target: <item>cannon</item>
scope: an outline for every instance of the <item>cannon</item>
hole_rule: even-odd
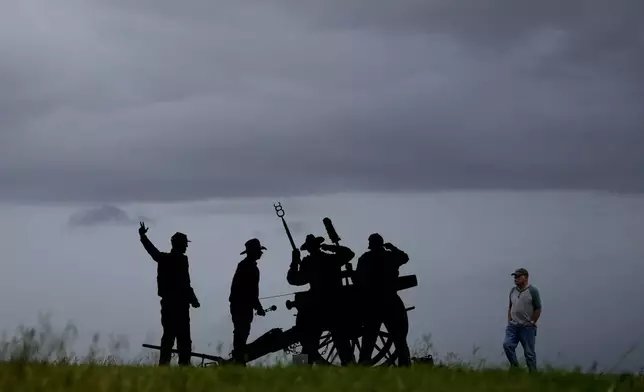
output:
[[[283,351],[288,354],[301,354],[300,336],[296,326],[287,329],[273,328],[246,345],[246,361],[250,362],[265,356],[279,351]],[[370,360],[366,365],[375,366],[393,366],[397,364],[397,355],[393,340],[385,326],[381,324],[376,344]],[[319,339],[318,351],[323,361],[322,365],[339,365],[340,363],[337,350],[332,335],[327,326],[322,325],[323,329]],[[361,345],[361,340],[364,333],[359,310],[348,314],[345,321],[350,333],[349,339],[354,351],[354,356],[357,360]],[[349,263],[347,270],[343,271],[345,280],[341,295],[352,307],[358,309],[357,301],[358,297],[357,287],[350,281],[354,271]],[[300,310],[316,306],[309,291],[292,293],[295,299],[286,301],[286,308]],[[231,359],[194,352],[192,356],[202,359],[202,366],[217,365],[223,365],[233,363]],[[401,291],[418,286],[417,276],[412,274],[397,277],[397,291]],[[295,246],[292,236],[284,219],[284,212],[279,203],[274,206],[278,216],[282,221],[291,245],[295,250]],[[326,217],[323,222],[332,241],[337,244],[339,240],[330,220]],[[159,346],[147,345],[142,347],[159,350]],[[414,306],[405,308],[406,313],[413,310]],[[277,307],[273,306],[265,311],[274,311]],[[179,353],[174,349],[172,353]]]
[[[301,354],[301,348],[299,335],[296,326],[287,329],[273,328],[268,331],[247,345],[246,360],[250,362],[270,354],[282,351],[288,354]],[[392,339],[385,327],[381,324],[381,329],[378,335],[378,340],[374,348],[369,365],[374,366],[392,366],[396,364],[397,358],[395,347]],[[326,365],[339,365],[338,353],[329,330],[325,329],[320,336],[318,350]],[[354,312],[354,317],[350,317],[347,321],[348,326],[352,326],[350,341],[357,359],[361,345],[361,339],[363,334],[358,312]],[[192,352],[190,356],[202,359],[201,366],[224,365],[233,363],[231,359],[196,352]],[[294,300],[286,300],[286,309],[301,309],[311,305],[310,297],[308,291],[294,293]],[[417,279],[415,275],[406,275],[398,277],[397,289],[400,291],[417,286]],[[346,298],[350,301],[355,298],[355,287],[351,284],[344,287]],[[160,346],[144,344],[143,347],[160,351]],[[406,312],[411,311],[415,307],[406,307]],[[266,311],[275,310],[271,306]],[[178,354],[178,351],[173,349],[173,353]]]

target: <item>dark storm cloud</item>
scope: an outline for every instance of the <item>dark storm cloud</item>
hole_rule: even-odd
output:
[[[644,13],[642,1],[484,1],[299,1],[241,2],[99,1],[51,2],[12,3],[0,18],[0,122],[0,197],[15,200],[168,200],[352,190],[413,190],[463,188],[584,188],[628,192],[644,190],[639,168],[644,166],[644,29],[637,18]]]

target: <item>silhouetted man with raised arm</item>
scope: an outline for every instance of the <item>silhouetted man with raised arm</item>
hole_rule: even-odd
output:
[[[188,259],[185,253],[190,242],[184,233],[177,232],[171,238],[172,247],[169,253],[159,251],[147,237],[148,228],[141,221],[139,230],[140,240],[147,252],[157,264],[157,277],[158,295],[161,299],[161,322],[163,329],[159,362],[160,366],[169,365],[171,360],[171,351],[176,338],[179,355],[179,366],[190,366],[191,338],[189,309],[191,305],[195,308],[199,308],[200,304],[191,285]]]
[[[293,252],[291,264],[287,276],[288,283],[297,286],[310,285],[309,293],[311,302],[302,307],[298,307],[296,326],[300,334],[303,353],[307,354],[309,365],[320,361],[321,357],[318,351],[319,341],[323,326],[328,325],[343,366],[355,362],[349,341],[343,323],[342,315],[345,305],[341,297],[342,283],[342,273],[341,268],[352,260],[355,255],[352,250],[344,246],[323,244],[324,238],[308,234],[300,250],[306,250],[309,254],[300,261],[300,253],[296,248]]]
[[[407,338],[409,326],[407,314],[403,301],[398,294],[396,285],[400,267],[408,262],[409,258],[407,254],[390,243],[384,243],[383,237],[377,233],[372,233],[368,239],[368,250],[359,258],[354,276],[355,282],[360,291],[360,296],[364,313],[364,332],[359,360],[360,364],[369,364],[381,325],[384,322],[387,330],[392,336],[398,357],[398,366],[411,366],[411,361]]]
[[[247,359],[246,346],[253,319],[253,310],[257,311],[257,315],[264,316],[265,312],[259,300],[259,292],[260,272],[257,265],[257,261],[262,257],[264,248],[258,239],[254,238],[249,240],[245,243],[245,250],[239,254],[247,255],[238,265],[232,280],[229,299],[230,303],[230,311],[234,327],[233,334],[233,345],[232,360],[237,364],[245,366]]]

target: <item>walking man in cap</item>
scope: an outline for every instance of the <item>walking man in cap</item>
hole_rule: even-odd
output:
[[[508,321],[505,333],[505,339],[503,345],[504,350],[512,369],[518,368],[519,364],[517,359],[516,348],[519,343],[522,345],[527,366],[529,371],[533,372],[537,370],[537,362],[536,358],[535,345],[537,330],[537,323],[541,314],[541,300],[539,291],[536,287],[529,284],[529,272],[524,268],[519,268],[511,274],[514,278],[515,287],[512,288],[509,296]]]
[[[234,328],[233,333],[233,347],[232,358],[235,363],[244,366],[248,360],[248,356],[246,352],[246,345],[250,332],[254,309],[260,317],[266,314],[259,300],[259,292],[260,272],[256,263],[261,257],[266,249],[257,238],[252,238],[245,243],[245,250],[239,254],[247,256],[238,264],[232,281],[229,299],[230,305],[230,311]]]
[[[171,238],[171,249],[169,253],[159,251],[147,237],[148,228],[141,221],[139,230],[140,240],[143,246],[153,260],[157,262],[157,277],[158,295],[161,299],[161,322],[163,330],[160,353],[159,366],[170,365],[172,347],[176,339],[179,356],[178,362],[180,366],[190,366],[192,340],[191,339],[189,307],[199,308],[200,304],[191,285],[188,258],[185,254],[189,241],[184,233],[177,232]]]
[[[355,275],[356,284],[360,290],[360,300],[364,315],[365,332],[363,337],[359,363],[369,365],[380,327],[383,322],[392,336],[398,357],[398,366],[411,367],[411,361],[407,338],[409,327],[407,312],[403,302],[398,293],[396,285],[400,267],[408,262],[409,257],[406,253],[390,243],[384,243],[383,237],[378,233],[373,233],[368,238],[368,250],[358,260]]]
[[[309,365],[319,361],[321,357],[318,351],[319,341],[323,326],[329,325],[342,365],[346,365],[356,362],[344,327],[342,317],[346,305],[341,297],[342,284],[342,272],[341,268],[352,260],[355,254],[350,248],[339,245],[324,244],[324,238],[308,234],[300,250],[306,250],[309,254],[300,261],[300,251],[295,249],[292,254],[292,261],[287,274],[287,280],[290,285],[301,286],[309,284],[310,288],[308,294],[311,301],[306,305],[298,309],[296,325],[302,336],[301,341],[303,354],[307,354]]]

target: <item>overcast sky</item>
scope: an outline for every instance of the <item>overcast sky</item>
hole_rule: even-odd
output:
[[[438,0],[361,1],[353,0],[172,1],[166,0],[27,0],[1,2],[0,31],[0,199],[38,201],[103,200],[107,201],[182,200],[222,196],[243,196],[334,191],[469,188],[587,188],[620,191],[644,191],[640,169],[644,164],[644,28],[641,22],[644,6],[641,0],[508,1]]]

